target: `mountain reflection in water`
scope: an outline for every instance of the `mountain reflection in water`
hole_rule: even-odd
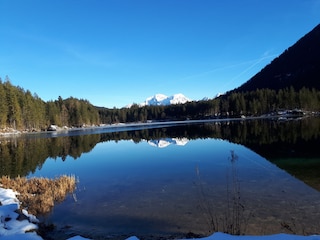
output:
[[[149,140],[148,143],[152,146],[162,148],[167,147],[172,144],[174,145],[183,146],[185,145],[190,141],[186,138],[164,138],[166,139]]]
[[[9,139],[1,139],[0,160],[2,175],[19,176],[45,176],[52,177],[62,174],[75,174],[80,180],[76,193],[77,203],[71,197],[61,204],[56,206],[52,214],[43,218],[61,228],[67,225],[72,226],[68,231],[75,233],[85,233],[91,236],[122,233],[146,235],[153,233],[166,234],[181,234],[191,232],[204,235],[214,230],[212,222],[219,222],[221,230],[226,214],[226,205],[234,205],[230,191],[236,185],[241,195],[232,197],[242,199],[237,203],[244,206],[241,225],[243,233],[252,234],[268,234],[278,232],[306,234],[319,233],[320,206],[319,179],[320,164],[319,143],[320,126],[318,117],[296,121],[282,122],[267,120],[197,124],[117,132],[97,133],[67,137],[43,138],[29,137]],[[237,160],[232,164],[230,157],[231,152],[237,155]],[[165,148],[151,148],[150,144],[156,146],[168,145],[172,144]],[[183,147],[172,145],[184,143]],[[312,189],[300,181],[301,180],[310,185]],[[281,170],[274,164],[286,170],[288,173]]]

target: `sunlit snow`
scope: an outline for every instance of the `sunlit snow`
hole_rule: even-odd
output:
[[[183,104],[192,100],[188,98],[187,97],[180,93],[169,96],[167,96],[163,94],[157,94],[153,96],[149,97],[142,103],[138,106],[160,106],[164,106],[172,104]]]

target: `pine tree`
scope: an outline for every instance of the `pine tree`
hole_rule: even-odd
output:
[[[10,80],[7,76],[4,85],[6,93],[6,100],[8,111],[7,119],[9,126],[14,128],[15,129],[21,127],[21,109],[18,100],[18,90],[13,87],[10,82]]]
[[[1,78],[0,79],[0,128],[4,128],[6,126],[7,120],[7,110],[6,99],[6,95],[5,91]]]

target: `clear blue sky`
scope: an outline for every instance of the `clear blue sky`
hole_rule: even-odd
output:
[[[36,94],[45,101],[55,100],[60,96],[65,99],[71,96],[88,100],[95,105],[109,107],[122,107],[132,102],[139,103],[158,92],[167,95],[182,93],[195,101],[206,97],[213,97],[218,93],[226,92],[240,86],[277,56],[320,23],[320,0],[97,0],[0,0],[0,77],[4,80],[7,74],[13,83]]]

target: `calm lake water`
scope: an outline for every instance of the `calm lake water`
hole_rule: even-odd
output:
[[[119,238],[134,235],[141,237],[166,237],[185,236],[189,233],[197,235],[207,235],[214,231],[239,231],[243,234],[271,234],[281,232],[303,234],[320,234],[320,150],[320,123],[318,118],[280,122],[273,120],[196,124],[146,129],[124,129],[120,132],[111,132],[101,129],[89,132],[79,132],[73,136],[42,134],[2,141],[2,175],[25,175],[29,177],[56,177],[63,174],[74,175],[79,179],[76,191],[63,202],[56,205],[51,213],[40,218],[45,222],[54,224],[57,228],[52,235],[56,239],[63,238],[67,235],[78,234],[96,239]],[[16,160],[12,163],[4,165],[6,156]],[[4,152],[11,153],[4,156]]]

